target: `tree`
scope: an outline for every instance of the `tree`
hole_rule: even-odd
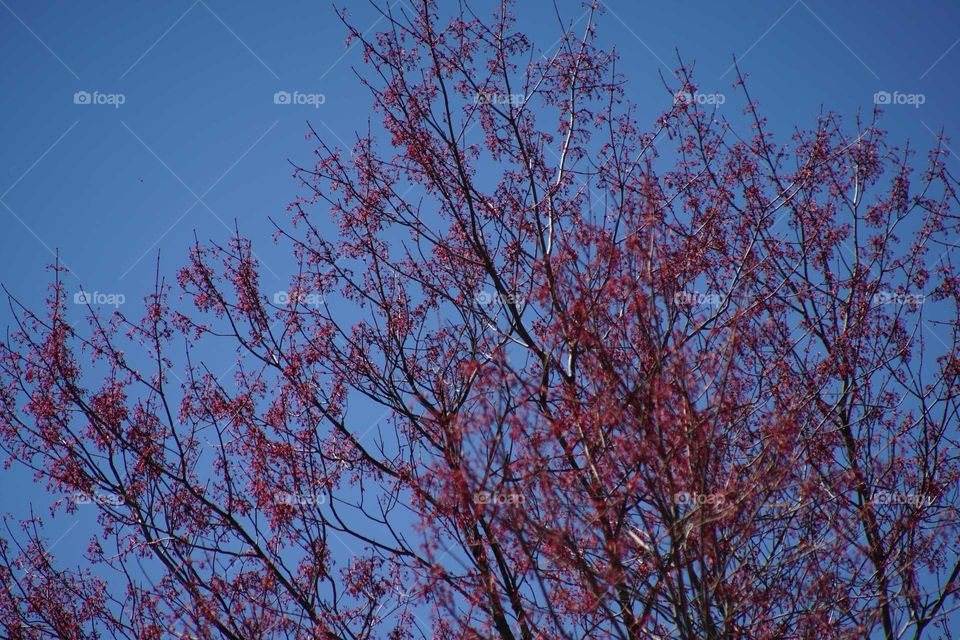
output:
[[[914,153],[887,143],[876,112],[847,126],[832,112],[778,144],[739,75],[744,118],[731,122],[700,96],[688,66],[663,83],[664,112],[646,133],[616,69],[617,54],[597,47],[594,18],[543,56],[518,30],[505,5],[490,19],[463,9],[451,18],[429,0],[399,14],[382,7],[386,30],[370,38],[343,20],[362,49],[378,124],[346,154],[313,133],[318,161],[293,173],[306,190],[277,232],[299,264],[285,297],[264,291],[248,239],[195,246],[175,285],[191,304],[178,303],[160,272],[141,319],[88,312],[88,329],[68,322],[61,266],[55,264],[47,311],[37,314],[12,301],[19,326],[3,344],[0,442],[15,463],[30,466],[71,513],[80,495],[97,505],[100,526],[82,568],[58,567],[42,531],[43,517],[7,525],[0,549],[0,625],[11,638],[464,638],[947,638],[958,623],[958,384],[957,195],[941,142],[918,173]],[[205,368],[202,353],[226,345],[238,352],[231,382]],[[373,405],[386,414],[373,428],[359,417]]]

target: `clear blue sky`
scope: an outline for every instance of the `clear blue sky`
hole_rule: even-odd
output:
[[[268,291],[285,289],[291,265],[284,248],[273,244],[268,216],[285,221],[284,207],[300,193],[287,159],[310,163],[311,147],[304,139],[307,119],[332,142],[351,143],[353,130],[365,128],[370,100],[358,85],[350,67],[361,64],[358,50],[344,47],[344,30],[327,3],[302,0],[170,0],[165,2],[0,0],[0,137],[0,281],[27,305],[39,306],[50,278],[45,268],[56,248],[77,277],[67,289],[125,296],[124,311],[132,313],[152,285],[157,250],[168,277],[181,264],[193,239],[225,241],[235,219],[265,265],[263,282]],[[616,43],[622,55],[620,70],[629,78],[628,93],[650,121],[668,105],[658,74],[668,74],[676,65],[675,49],[693,63],[703,91],[731,94],[729,69],[733,53],[751,78],[751,89],[775,130],[785,133],[812,124],[822,105],[852,118],[858,109],[870,112],[875,91],[923,95],[923,105],[890,105],[885,121],[893,139],[926,151],[941,126],[960,141],[958,66],[960,62],[960,4],[931,0],[826,0],[658,2],[612,1],[599,22],[602,41]],[[522,28],[544,49],[556,42],[557,26],[549,0],[522,0],[518,12]],[[24,513],[28,498],[40,498],[27,473],[0,472],[0,512]],[[323,105],[274,104],[277,91],[323,94]],[[377,28],[367,2],[355,2],[356,24]],[[560,12],[573,21],[583,16],[581,3],[562,1]],[[73,529],[67,518],[49,528],[52,539]],[[75,104],[77,91],[105,104]],[[66,557],[76,556],[76,545],[62,545]],[[9,325],[9,310],[0,309],[0,324]],[[475,2],[478,12],[495,3]],[[960,172],[960,157],[949,159]],[[730,99],[724,109],[738,109]]]

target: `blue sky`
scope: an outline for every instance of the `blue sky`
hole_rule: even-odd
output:
[[[281,287],[286,275],[283,249],[272,246],[267,216],[284,219],[283,207],[298,194],[287,160],[309,161],[310,147],[303,139],[307,120],[333,141],[349,145],[354,129],[366,127],[369,101],[355,81],[352,66],[360,63],[358,52],[344,47],[344,31],[327,3],[299,1],[262,3],[209,0],[136,4],[118,1],[91,3],[1,0],[0,45],[3,53],[0,184],[0,281],[28,303],[40,300],[47,277],[43,269],[57,249],[88,291],[124,294],[131,305],[151,283],[158,249],[168,270],[179,264],[195,232],[202,239],[223,239],[236,220],[245,234],[257,240],[269,286]],[[886,120],[895,140],[909,140],[921,150],[933,142],[932,130],[955,128],[959,89],[953,81],[960,56],[960,6],[941,2],[800,2],[649,3],[611,2],[600,22],[601,38],[619,46],[629,94],[651,119],[666,105],[658,74],[675,68],[675,49],[695,64],[703,91],[731,94],[730,58],[737,53],[775,130],[811,123],[822,104],[852,117],[857,109],[870,109],[875,91],[922,94],[923,105],[891,105]],[[557,30],[550,3],[524,2],[518,12],[524,29],[544,48],[555,42]],[[276,91],[323,96],[304,104],[274,104]],[[366,3],[355,3],[357,24],[375,25]],[[561,13],[573,21],[583,15],[579,2],[562,2]],[[92,104],[74,104],[76,92],[89,92]]]
[[[201,239],[223,239],[235,222],[253,239],[267,269],[265,285],[282,287],[286,277],[284,251],[271,243],[268,216],[284,219],[283,207],[299,193],[286,160],[309,161],[311,147],[303,140],[307,120],[332,141],[349,145],[354,129],[366,127],[369,100],[356,83],[351,67],[360,63],[358,52],[344,47],[344,30],[325,2],[228,2],[212,0],[137,4],[117,1],[89,3],[1,0],[0,45],[3,53],[0,184],[0,281],[29,304],[40,300],[47,277],[43,269],[56,249],[89,291],[124,294],[132,305],[151,284],[158,249],[168,270],[180,264],[195,231]],[[822,104],[851,117],[859,109],[870,110],[875,91],[922,94],[923,105],[891,105],[885,118],[893,137],[923,149],[933,142],[932,130],[955,128],[959,90],[952,78],[960,56],[960,6],[941,2],[800,2],[649,3],[611,2],[600,22],[601,37],[619,47],[629,95],[651,119],[666,105],[658,74],[676,67],[675,49],[693,63],[703,91],[731,95],[731,55],[739,55],[753,92],[776,130],[811,124]],[[519,11],[522,26],[543,48],[555,41],[557,29],[550,3],[524,2]],[[275,91],[323,96],[304,100],[322,104],[274,104]],[[366,3],[357,3],[356,23],[376,27]],[[561,13],[573,21],[583,15],[579,2],[562,2]],[[94,104],[74,104],[75,93],[88,92]]]
[[[123,311],[136,315],[138,302],[151,289],[158,250],[168,278],[182,264],[194,237],[224,242],[236,222],[264,264],[263,286],[269,291],[285,290],[292,264],[284,247],[273,244],[269,219],[286,220],[285,206],[300,193],[287,160],[310,163],[311,147],[304,139],[308,121],[332,143],[350,145],[353,130],[366,128],[370,102],[351,70],[361,63],[359,52],[344,45],[345,32],[328,3],[300,1],[175,0],[159,3],[0,0],[0,138],[0,283],[30,307],[41,303],[50,275],[45,269],[57,249],[76,277],[68,282],[68,292],[84,290],[124,299]],[[935,1],[849,0],[646,2],[611,0],[599,23],[601,41],[619,47],[628,96],[640,105],[640,117],[651,121],[669,104],[658,74],[668,75],[676,65],[675,49],[694,64],[702,92],[728,95],[724,109],[735,115],[730,64],[735,53],[749,76],[751,90],[775,131],[786,135],[796,126],[810,126],[823,106],[852,118],[859,109],[869,114],[878,90],[900,97],[904,104],[890,104],[884,120],[893,140],[927,150],[941,127],[960,141],[956,69],[960,61],[960,4]],[[549,0],[526,0],[517,11],[521,26],[541,48],[551,47],[559,30]],[[0,474],[0,512],[25,513],[27,498],[40,499],[28,473],[13,471]],[[355,2],[355,23],[376,30],[375,16],[365,2]],[[581,3],[562,1],[559,10],[567,20],[583,22]],[[49,529],[53,538],[70,531],[75,523],[66,518]],[[275,104],[275,93],[284,92],[304,104]],[[12,319],[6,307],[0,313],[4,328]],[[960,171],[960,156],[949,160]]]

